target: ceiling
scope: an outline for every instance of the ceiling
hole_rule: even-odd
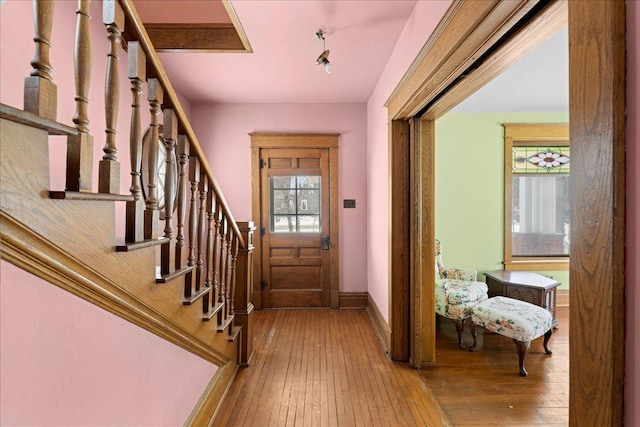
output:
[[[376,84],[415,5],[417,0],[184,0],[168,2],[172,7],[149,7],[157,2],[149,0],[136,0],[135,4],[145,23],[216,23],[229,26],[232,21],[251,53],[223,52],[168,52],[159,54],[175,89],[193,104],[216,103],[366,103]],[[457,112],[502,111],[568,111],[568,78],[567,31],[562,31],[453,110]],[[323,50],[323,44],[314,34],[320,27],[326,31],[326,48],[331,50],[329,57],[334,71],[328,74],[314,62]]]
[[[203,103],[365,103],[371,95],[387,61],[415,5],[416,0],[377,0],[373,1],[351,0],[236,0],[231,2],[240,23],[250,43],[253,53],[159,53],[160,57],[176,90],[194,104]],[[329,59],[333,66],[333,74],[327,74],[321,66],[315,65],[315,60],[323,52],[323,44],[314,34],[320,27],[326,31],[326,48],[330,50]],[[167,16],[154,15],[154,22],[176,22],[176,12],[166,9]],[[196,6],[176,1],[185,9]],[[139,0],[135,6],[140,9]]]
[[[483,87],[451,111],[455,112],[475,113],[480,112],[568,112],[569,103],[568,36],[568,30],[565,28],[496,78]]]

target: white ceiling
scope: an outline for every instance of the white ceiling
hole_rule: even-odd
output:
[[[468,113],[487,112],[568,112],[569,98],[568,85],[569,79],[568,62],[568,31],[565,29],[540,46],[456,107],[451,111]]]

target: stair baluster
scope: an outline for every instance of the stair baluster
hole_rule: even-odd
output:
[[[103,0],[103,22],[107,28],[109,47],[105,86],[105,95],[106,141],[103,150],[105,154],[99,164],[99,173],[98,192],[103,193],[119,194],[120,189],[120,165],[117,159],[116,134],[116,125],[118,116],[119,96],[119,60],[118,53],[121,43],[125,20],[123,8],[117,0]]]
[[[159,81],[153,77],[147,80],[147,97],[150,105],[151,119],[150,125],[151,137],[148,153],[148,181],[148,193],[144,218],[145,229],[144,234],[144,239],[157,239],[159,235],[159,217],[157,193],[158,171],[158,150],[159,130],[158,117],[163,98],[163,91]]]
[[[202,176],[199,185],[199,190],[200,200],[199,207],[200,211],[198,216],[197,247],[196,276],[195,285],[196,291],[199,291],[204,284],[206,272],[204,260],[206,240],[207,214],[206,204],[208,191],[208,180],[206,176]]]
[[[234,315],[234,305],[236,285],[236,270],[238,255],[239,245],[239,241],[237,237],[232,233],[230,233],[231,238],[230,265],[230,273],[229,275],[230,279],[228,307],[228,311],[229,315]],[[232,331],[228,331],[231,333]]]
[[[91,191],[92,187],[93,152],[93,137],[90,133],[89,128],[90,123],[88,109],[89,100],[88,96],[91,76],[92,52],[89,9],[91,0],[78,0],[78,8],[76,12],[76,27],[74,53],[74,69],[76,96],[76,111],[73,119],[79,134],[67,137],[67,158],[66,181],[65,187],[67,191]]]
[[[191,194],[189,212],[189,232],[188,237],[189,243],[188,266],[193,268],[185,275],[184,295],[185,301],[190,301],[193,293],[193,284],[195,277],[194,270],[196,266],[196,246],[197,242],[198,208],[197,204],[198,196],[198,189],[200,178],[200,167],[198,158],[195,156],[189,156],[189,170],[190,190]]]
[[[213,265],[214,227],[214,212],[215,196],[213,191],[209,191],[207,195],[206,208],[207,223],[206,236],[206,244],[205,267],[206,275],[205,286],[211,289],[209,293],[203,297],[203,310],[204,318],[208,320],[213,304],[215,307],[215,293],[213,290]]]
[[[183,263],[185,245],[184,232],[187,196],[187,182],[186,167],[189,157],[189,144],[186,135],[179,135],[177,145],[178,167],[177,211],[177,228],[175,250],[175,269],[182,269]]]
[[[214,215],[215,225],[214,246],[213,275],[214,293],[216,296],[215,302],[219,304],[223,304],[223,298],[221,290],[221,278],[220,273],[222,245],[222,206],[216,199],[215,211]]]
[[[226,283],[227,247],[227,242],[226,237],[228,230],[228,226],[226,216],[223,216],[221,224],[220,261],[220,298],[219,302],[224,306],[219,312],[218,321],[218,325],[223,325],[227,317],[227,300]]]
[[[225,236],[226,245],[225,246],[226,250],[225,259],[226,257],[225,276],[225,299],[226,305],[225,310],[227,319],[233,315],[231,302],[232,272],[233,274],[232,267],[233,255],[232,234],[233,236],[232,229],[228,225]]]
[[[54,2],[46,0],[33,0],[34,12],[34,30],[35,54],[31,64],[33,68],[29,76],[25,78],[24,87],[24,110],[54,121],[57,119],[57,87],[51,75],[52,69],[49,56],[51,44],[50,39],[53,21]]]
[[[130,189],[134,200],[126,202],[126,219],[125,242],[138,242],[144,240],[144,203],[142,195],[141,169],[142,157],[142,142],[141,97],[143,90],[143,83],[146,79],[146,55],[137,41],[128,42],[128,62],[129,78],[131,82],[132,104],[130,131],[130,150],[132,183]]]
[[[178,135],[178,121],[173,109],[166,108],[163,113],[163,136],[165,141],[166,161],[164,191],[165,224],[164,237],[169,240],[161,245],[161,274],[169,274],[175,272],[174,247],[172,243],[173,235],[173,222],[172,218],[173,214],[176,188],[175,177],[175,169],[176,165],[175,158],[175,152],[176,142]]]

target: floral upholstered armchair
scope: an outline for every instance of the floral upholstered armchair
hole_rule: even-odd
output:
[[[435,254],[436,268],[435,287],[436,313],[446,318],[452,319],[456,324],[456,328],[458,336],[458,344],[460,348],[464,348],[463,333],[465,320],[471,316],[471,309],[477,304],[488,299],[488,286],[483,282],[477,281],[477,270],[456,268],[445,268],[442,259],[441,245],[439,240],[436,239]]]

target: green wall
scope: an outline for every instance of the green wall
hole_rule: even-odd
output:
[[[503,123],[568,123],[568,113],[450,113],[436,121],[436,195],[436,235],[442,242],[444,264],[451,267],[466,267],[478,270],[479,279],[483,280],[482,272],[503,269],[504,179],[504,151]],[[561,288],[569,288],[569,271],[546,271],[538,273],[552,277],[561,282]]]

